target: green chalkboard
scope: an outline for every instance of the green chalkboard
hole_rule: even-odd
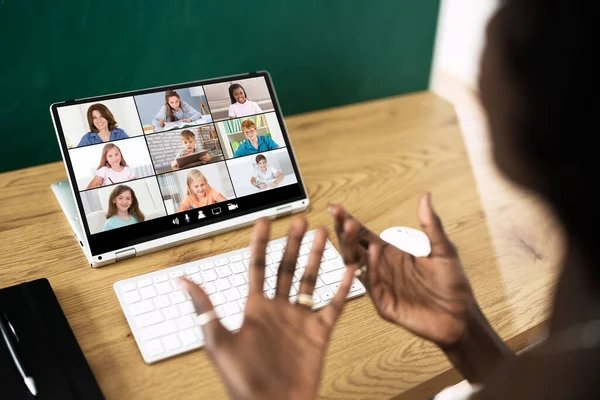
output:
[[[426,89],[428,84],[439,4],[439,0],[319,0],[207,1],[175,0],[171,1],[145,0],[96,1],[82,0],[47,1],[41,0],[0,0],[0,85],[2,96],[0,139],[0,172],[60,160],[60,154],[48,109],[53,102],[197,80],[257,70],[269,70],[272,76],[284,114],[288,115]]]

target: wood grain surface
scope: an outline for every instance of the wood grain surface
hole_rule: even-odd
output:
[[[332,229],[332,222],[325,210],[328,203],[342,203],[375,233],[395,224],[418,228],[416,204],[419,193],[431,190],[434,204],[459,252],[483,311],[503,338],[519,350],[534,339],[522,340],[529,332],[538,332],[547,318],[557,265],[561,252],[556,226],[547,215],[530,211],[538,209],[538,201],[499,184],[501,178],[490,173],[489,161],[469,155],[477,145],[469,145],[468,136],[463,139],[453,107],[432,93],[418,93],[292,117],[286,120],[298,162],[312,203],[305,215],[312,229],[322,225]],[[248,246],[250,227],[97,269],[88,265],[50,189],[50,183],[67,178],[62,162],[0,174],[0,288],[42,277],[48,278],[103,392],[108,399],[227,398],[225,389],[204,350],[199,350],[149,366],[143,362],[112,287],[115,281]],[[323,399],[354,399],[421,398],[428,390],[415,390],[428,381],[434,387],[448,381],[450,364],[437,348],[378,318],[367,296],[349,301],[331,339],[319,397]],[[291,222],[289,217],[273,222],[272,238],[284,236]]]

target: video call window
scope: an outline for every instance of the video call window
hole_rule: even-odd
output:
[[[247,117],[217,122],[216,125],[219,138],[222,144],[226,159],[235,158],[255,154],[262,152],[276,149],[280,147],[286,147],[276,114],[274,113],[263,114]]]
[[[64,107],[58,109],[63,132],[69,149],[103,143],[143,135],[135,103],[131,97],[115,99]]]
[[[241,197],[263,192],[284,186],[298,183],[289,154],[286,148],[265,152],[254,155],[232,159],[227,161],[229,171],[237,197]]]
[[[224,160],[223,152],[213,124],[206,124],[201,126],[191,127],[184,129],[162,132],[146,136],[147,141],[153,163],[157,174],[161,174],[176,171],[181,169],[195,167]]]
[[[149,178],[136,180],[108,187],[104,187],[94,190],[86,191],[81,194],[85,215],[91,234],[111,230],[162,217],[167,215],[161,197],[157,181],[153,176]]]
[[[135,96],[135,101],[143,127],[143,131],[147,134],[200,125],[212,122],[212,117],[209,110],[206,97],[202,86],[178,89]]]
[[[211,164],[170,173],[157,176],[164,204],[168,214],[172,214],[180,212],[192,210],[226,201],[236,198],[235,193],[225,163],[221,163]]]
[[[154,170],[144,137],[136,137],[108,143],[92,145],[70,150],[69,152],[74,171],[77,187],[79,191],[117,184],[154,175]]]
[[[274,111],[274,105],[272,100],[265,80],[261,77],[238,80],[218,83],[204,86],[204,88],[214,121],[218,121],[231,118],[238,118]]]

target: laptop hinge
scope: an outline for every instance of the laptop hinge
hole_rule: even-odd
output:
[[[284,207],[278,208],[276,211],[276,218],[282,218],[292,214],[292,206],[286,206]]]
[[[136,249],[134,248],[129,248],[131,249],[126,249],[115,253],[116,261],[121,261],[125,259],[135,257],[136,255]]]

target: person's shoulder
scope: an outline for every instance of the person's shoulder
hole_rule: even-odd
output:
[[[118,138],[128,138],[128,136],[126,132],[122,129],[117,127],[118,128],[113,129],[112,133]]]
[[[115,221],[116,216],[112,216],[106,220],[104,226],[104,230],[110,229],[114,229],[116,227],[114,223]]]

